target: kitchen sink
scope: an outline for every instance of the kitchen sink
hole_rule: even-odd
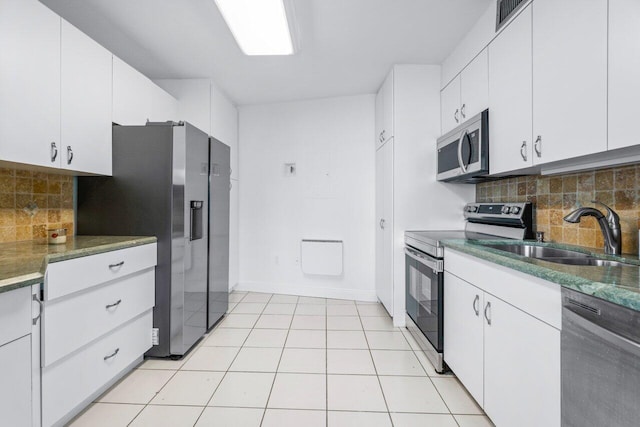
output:
[[[526,257],[559,264],[581,266],[614,267],[633,267],[638,268],[637,265],[625,263],[617,261],[598,258],[586,253],[571,250],[525,244],[489,244],[484,246],[494,249],[503,251]]]
[[[621,262],[610,260],[589,257],[589,258],[574,258],[543,258],[540,260],[551,262],[568,265],[587,266],[610,267],[633,267],[638,268],[638,266]]]
[[[490,248],[507,252],[526,257],[538,259],[553,258],[561,258],[565,259],[574,258],[581,259],[590,258],[590,255],[581,252],[549,247],[524,244],[490,244],[485,246]]]

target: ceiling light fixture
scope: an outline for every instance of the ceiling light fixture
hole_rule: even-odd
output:
[[[247,55],[292,55],[294,51],[290,29],[285,6],[283,0],[214,0],[240,48]]]

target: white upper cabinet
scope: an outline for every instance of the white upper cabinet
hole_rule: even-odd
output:
[[[163,90],[141,73],[114,55],[113,60],[113,122],[122,125],[143,125],[148,121],[159,121],[178,120],[178,101]]]
[[[441,132],[444,134],[456,127],[461,123],[460,110],[460,102],[461,98],[460,89],[461,91],[459,75],[445,87],[441,92]]]
[[[376,148],[378,148],[394,136],[394,112],[393,108],[394,104],[394,77],[393,69],[388,75],[383,83],[376,96],[375,106],[376,110]]]
[[[112,54],[69,23],[62,20],[61,75],[61,139],[60,156],[62,168],[77,171],[110,175],[112,170],[112,135],[111,131],[112,121]]]
[[[460,76],[460,92],[461,96],[460,113],[461,121],[463,122],[472,117],[480,113],[488,107],[488,56],[487,49],[484,49],[462,72]]]
[[[485,49],[469,63],[456,78],[449,83],[441,92],[441,122],[442,134],[446,133],[473,116],[478,114],[487,108],[488,104],[488,57],[487,50]]]
[[[498,174],[533,166],[532,121],[532,22],[531,4],[522,13],[489,45],[489,89],[490,169],[490,174]]]
[[[640,2],[636,0],[609,0],[609,111],[609,126],[608,149],[615,149],[640,144],[635,127],[635,121],[640,113],[640,48]]]
[[[533,11],[533,111],[534,163],[541,164],[606,151],[607,147],[607,0],[536,0],[532,3]]]
[[[0,160],[41,166],[58,167],[60,162],[60,17],[36,0],[0,0]]]

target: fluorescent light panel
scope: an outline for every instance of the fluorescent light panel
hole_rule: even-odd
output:
[[[214,0],[238,44],[242,51],[247,55],[293,55],[293,46],[285,8],[283,0]]]

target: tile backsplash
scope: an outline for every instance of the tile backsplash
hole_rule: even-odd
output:
[[[74,235],[73,184],[73,176],[36,172],[12,168],[0,168],[0,242],[8,242],[46,238],[46,229],[51,228],[67,228],[67,235]]]
[[[582,217],[580,224],[571,224],[562,220],[565,215],[580,206],[593,206],[591,200],[597,200],[610,206],[620,215],[622,234],[622,249],[624,253],[638,254],[638,230],[640,223],[640,164],[636,165],[553,176],[531,176],[507,178],[495,181],[478,184],[476,188],[476,202],[532,201],[534,208],[534,230],[545,232],[545,240],[596,248],[603,248],[604,241],[598,224],[594,217]]]

